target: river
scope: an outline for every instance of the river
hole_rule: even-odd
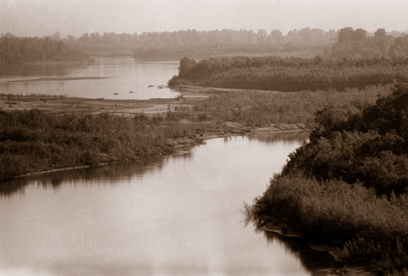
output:
[[[307,139],[307,134],[281,134],[210,139],[203,145],[168,156],[142,163],[131,163],[88,169],[47,174],[0,183],[0,275],[32,276],[37,275],[153,275],[326,275],[327,255],[313,251],[299,239],[284,238],[268,233],[256,233],[251,225],[244,227],[242,210],[244,202],[250,203],[264,192],[271,177],[280,171],[290,153]],[[131,58],[96,58],[96,63],[89,66],[58,66],[26,65],[0,72],[0,92],[8,94],[31,94],[64,95],[78,97],[124,99],[141,99],[175,97],[179,92],[160,86],[177,73],[178,61],[138,61]]]
[[[178,74],[179,61],[144,61],[136,60],[131,57],[94,57],[96,63],[86,66],[49,65],[33,64],[13,67],[0,70],[0,93],[5,94],[13,94],[24,95],[31,94],[64,95],[70,97],[100,98],[111,99],[140,99],[163,98],[173,98],[180,94],[176,91],[165,86],[168,80],[173,76]]]
[[[282,239],[271,234],[256,233],[251,225],[244,227],[243,202],[251,203],[256,196],[262,195],[274,173],[279,173],[288,155],[307,139],[307,134],[281,134],[210,139],[203,145],[143,163],[118,165],[43,175],[28,179],[13,180],[14,189],[1,190],[0,205],[0,275],[197,275],[329,275],[322,272],[322,268],[327,268],[327,263],[320,263],[326,256],[310,250],[299,240]]]

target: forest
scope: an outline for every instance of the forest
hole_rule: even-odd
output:
[[[91,60],[89,56],[79,51],[73,50],[63,42],[63,41],[47,37],[43,38],[36,38],[28,37],[20,38],[10,34],[6,35],[2,35],[0,39],[0,66],[7,66],[25,63],[27,62],[50,61],[89,61]]]
[[[184,85],[195,85],[215,87],[279,91],[283,92],[309,90],[313,91],[334,89],[338,91],[343,91],[347,88],[355,88],[362,89],[369,85],[387,84],[396,81],[405,83],[408,79],[408,59],[404,58],[394,59],[377,58],[367,59],[325,59],[318,56],[314,58],[287,57],[283,58],[274,56],[258,57],[248,57],[241,56],[230,58],[212,58],[199,61],[184,57],[180,62],[179,75],[172,78],[169,82],[169,86]]]
[[[407,154],[408,122],[407,112],[408,108],[408,86],[399,84],[394,87],[391,94],[379,97],[375,103],[353,111],[346,107],[327,107],[315,113],[314,127],[308,142],[291,154],[287,163],[280,174],[275,175],[265,193],[255,199],[253,205],[246,205],[247,220],[253,222],[257,228],[262,228],[265,222],[280,226],[283,231],[294,231],[310,242],[327,244],[338,247],[330,252],[338,262],[348,265],[364,265],[368,269],[384,274],[406,275],[408,259],[408,162]]]

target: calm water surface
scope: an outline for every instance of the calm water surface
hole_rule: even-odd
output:
[[[272,175],[281,170],[289,153],[293,151],[307,139],[307,134],[282,134],[263,136],[250,136],[208,140],[207,144],[144,164],[126,164],[47,175],[37,179],[13,181],[16,188],[2,191],[0,198],[0,275],[213,275],[316,275],[325,264],[318,264],[322,257],[313,254],[297,241],[286,240],[269,234],[255,233],[252,226],[244,227],[242,210],[243,202],[251,203],[254,197],[262,195]]]
[[[72,97],[99,98],[112,99],[139,99],[162,98],[173,98],[180,94],[176,91],[165,87],[169,79],[178,74],[179,61],[140,61],[130,57],[114,58],[107,57],[103,58],[95,58],[95,63],[88,66],[68,66],[36,65],[27,65],[9,68],[0,72],[0,93],[7,94],[33,94],[64,95]]]

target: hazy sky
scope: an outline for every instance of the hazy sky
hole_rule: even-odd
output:
[[[242,29],[253,30],[264,29],[269,32],[274,29],[279,29],[285,34],[290,30],[307,27],[328,30],[333,29],[337,30],[345,27],[362,28],[370,31],[374,31],[379,28],[384,28],[388,31],[396,30],[405,32],[408,28],[408,0],[0,0],[0,35],[9,32],[18,36],[38,36],[51,35],[59,30],[63,37],[70,35],[78,37],[87,32],[93,32],[140,33],[150,31],[174,31],[191,29],[202,30],[227,29]]]

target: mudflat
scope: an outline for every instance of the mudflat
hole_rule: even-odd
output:
[[[190,106],[199,103],[208,97],[214,94],[226,92],[241,92],[245,90],[241,89],[218,88],[188,85],[180,85],[176,88],[180,92],[180,96],[175,98],[155,98],[148,100],[113,99],[95,98],[97,99],[87,98],[71,97],[47,95],[0,95],[0,109],[7,111],[16,110],[28,110],[36,108],[51,113],[80,113],[97,114],[105,112],[113,113],[124,116],[132,116],[136,114],[143,113],[146,115],[151,115],[163,113],[178,106]],[[41,78],[37,81],[50,80],[59,80],[60,78]],[[280,93],[276,91],[261,91],[265,93]],[[66,80],[71,78],[63,78]]]
[[[97,114],[105,112],[116,114],[120,116],[133,116],[142,113],[146,115],[151,115],[163,113],[177,106],[184,105],[193,105],[204,98],[198,97],[189,97],[181,100],[180,98],[140,100],[126,100],[106,99],[100,98],[96,99],[58,96],[35,95],[33,96],[6,95],[0,95],[0,109],[5,111],[39,109],[46,112],[60,114],[70,114],[74,113],[83,114]]]

